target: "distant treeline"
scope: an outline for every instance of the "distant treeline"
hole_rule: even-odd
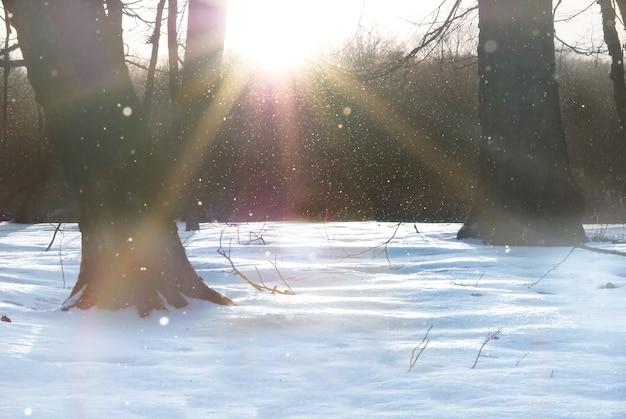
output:
[[[477,185],[475,161],[478,154],[480,131],[477,114],[477,73],[475,57],[432,58],[378,77],[354,77],[354,67],[308,69],[293,79],[270,80],[252,79],[243,84],[236,102],[224,120],[216,138],[200,150],[202,166],[188,185],[202,221],[247,221],[293,219],[324,220],[463,221]],[[625,222],[623,200],[626,165],[620,165],[623,147],[606,63],[563,55],[557,64],[564,122],[573,170],[586,195],[589,222]],[[26,222],[76,220],[75,210],[51,149],[24,72],[14,69],[10,79],[8,123],[0,152],[0,214],[2,219]],[[150,120],[161,147],[169,156],[173,134],[168,131],[173,113],[167,97],[167,76],[159,79]],[[137,91],[143,96],[143,73],[135,74]],[[238,76],[236,66],[225,74]],[[367,74],[364,62],[359,75]]]

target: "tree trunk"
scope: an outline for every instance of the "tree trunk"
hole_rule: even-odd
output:
[[[8,140],[8,106],[9,78],[11,68],[9,64],[10,58],[10,43],[9,45],[11,31],[8,11],[4,9],[5,31],[6,36],[3,48],[3,76],[2,105],[2,130],[0,140],[0,152],[2,155],[6,155],[5,150],[5,146]]]
[[[178,5],[177,0],[168,0],[167,36],[168,54],[168,70],[169,90],[171,103],[175,108],[179,93],[179,77],[178,36],[177,27]]]
[[[154,92],[155,76],[158,57],[161,33],[161,28],[163,16],[163,12],[166,0],[160,0],[158,4],[155,19],[155,23],[153,35],[151,36],[150,41],[152,45],[151,55],[146,78],[146,86],[144,95],[143,106],[144,113],[149,117],[151,111]]]
[[[610,77],[613,83],[613,90],[617,113],[621,126],[621,133],[623,138],[626,131],[626,88],[624,64],[623,61],[624,57],[622,47],[616,27],[616,14],[611,0],[598,0],[601,10],[604,38],[610,55],[612,59],[611,66]]]
[[[479,116],[483,131],[479,160],[480,181],[478,194],[468,218],[458,234],[458,238],[479,238],[491,244],[534,245],[576,244],[586,240],[581,222],[584,205],[582,195],[570,170],[560,111],[558,88],[554,71],[553,19],[550,0],[479,0]]]
[[[213,141],[216,133],[204,131],[201,127],[208,110],[214,103],[221,79],[222,56],[226,30],[227,2],[223,0],[190,0],[189,4],[185,53],[180,96],[177,102],[176,118],[174,122],[174,132],[179,134],[180,149],[178,154],[179,164],[188,174],[184,185],[180,185],[183,191],[183,214],[185,218],[187,230],[199,230],[199,213],[200,208],[198,194],[202,186],[194,174],[203,159],[206,151]]]
[[[82,260],[78,280],[64,307],[119,309],[135,305],[142,315],[168,306],[181,307],[187,304],[187,297],[204,299],[223,304],[231,303],[229,299],[210,289],[195,272],[186,256],[169,212],[173,204],[167,195],[166,174],[159,159],[124,61],[118,8],[120,0],[107,0],[106,12],[102,2],[67,0],[2,0],[10,11],[36,97],[44,110],[52,142],[56,148],[69,183],[78,196],[82,237]]]

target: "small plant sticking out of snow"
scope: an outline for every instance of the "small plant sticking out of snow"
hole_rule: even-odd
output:
[[[392,269],[392,265],[389,257],[388,248],[389,245],[396,236],[400,227],[404,223],[400,222],[390,227],[395,229],[394,230],[390,238],[380,244],[352,254],[348,254],[342,259],[350,257],[354,257],[367,253],[374,251],[373,257],[375,258],[384,253],[388,263],[390,269]],[[415,225],[415,229],[417,232],[417,228]]]
[[[499,338],[502,333],[502,329],[501,328],[497,329],[498,330],[488,332],[479,350],[473,365],[472,365],[471,369],[475,368],[484,348],[489,341],[499,339]]]
[[[254,288],[260,291],[268,291],[274,294],[291,295],[295,295],[295,293],[291,288],[278,269],[276,261],[270,262],[274,267],[279,277],[287,288],[283,290],[279,290],[277,286],[269,287],[264,283],[262,277],[257,268],[257,273],[259,277],[260,284],[253,281],[236,267],[230,255],[230,244],[227,252],[223,247],[222,242],[223,230],[220,239],[220,246],[216,252],[227,259],[231,266],[234,272],[246,282]]]
[[[430,339],[428,339],[428,335],[433,326],[431,325],[426,332],[424,336],[422,341],[413,349],[411,356],[410,362],[410,366],[408,372],[410,372],[414,366],[420,356],[430,341]]]

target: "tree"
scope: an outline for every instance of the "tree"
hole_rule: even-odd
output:
[[[194,174],[202,161],[206,148],[214,139],[216,132],[208,132],[203,126],[207,111],[215,102],[221,79],[221,67],[226,28],[227,4],[226,0],[190,0],[189,4],[185,53],[180,92],[175,104],[175,118],[172,131],[179,137],[179,142],[182,146],[178,156],[178,168],[188,174],[183,185],[179,185],[183,190],[183,211],[186,222],[186,230],[199,230],[197,192],[199,186],[197,178]]]
[[[579,243],[586,240],[581,221],[584,205],[582,195],[570,171],[564,132],[560,115],[558,86],[555,79],[554,28],[551,0],[479,0],[479,117],[482,128],[481,146],[479,159],[480,185],[472,210],[458,234],[458,238],[479,238],[488,243],[518,245],[547,245]]]
[[[613,90],[617,113],[621,124],[621,132],[623,139],[626,126],[626,85],[623,58],[624,60],[623,50],[620,41],[616,26],[616,13],[611,0],[598,0],[601,10],[604,38],[607,45],[608,51],[612,59],[610,73],[610,77],[613,83]]]
[[[149,116],[152,106],[152,101],[154,94],[155,77],[158,57],[161,34],[161,28],[163,17],[163,12],[165,5],[165,0],[159,0],[157,7],[154,25],[154,30],[152,35],[149,40],[152,45],[152,47],[148,69],[146,79],[146,86],[144,95],[143,106],[144,113]]]
[[[60,0],[2,0],[11,15],[11,22],[16,30],[30,81],[38,101],[44,109],[51,140],[58,152],[64,172],[78,200],[80,213],[79,223],[82,235],[82,260],[77,283],[62,307],[119,309],[134,305],[142,316],[155,309],[185,306],[191,297],[228,305],[231,301],[207,286],[197,274],[188,260],[171,216],[173,195],[139,102],[132,85],[124,59],[122,39],[121,16],[122,4],[120,0],[92,1]]]

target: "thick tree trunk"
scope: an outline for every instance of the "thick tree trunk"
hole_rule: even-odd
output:
[[[118,11],[119,0],[108,0],[106,13],[102,2],[67,0],[4,0],[5,6],[10,10],[35,94],[45,113],[52,141],[57,150],[65,173],[72,188],[78,195],[83,246],[81,267],[78,280],[64,307],[117,309],[135,305],[143,316],[151,310],[169,306],[180,307],[188,304],[185,297],[206,299],[225,305],[231,301],[207,287],[190,265],[170,216],[171,199],[163,194],[167,192],[166,175],[155,149],[124,61]]]
[[[558,88],[554,72],[553,20],[550,0],[479,0],[479,78],[479,115],[483,133],[479,160],[480,182],[478,194],[470,215],[458,234],[458,238],[481,238],[487,243],[517,245],[543,245],[580,243],[586,240],[582,226],[583,198],[570,170],[560,112]]]
[[[227,0],[190,0],[189,4],[185,53],[180,96],[178,102],[174,129],[180,136],[181,149],[178,154],[179,165],[189,172],[185,184],[181,186],[183,190],[183,210],[187,230],[199,230],[199,192],[202,186],[194,174],[215,137],[215,132],[206,132],[203,128],[203,121],[209,108],[213,105],[221,80],[222,57],[226,30]]]

